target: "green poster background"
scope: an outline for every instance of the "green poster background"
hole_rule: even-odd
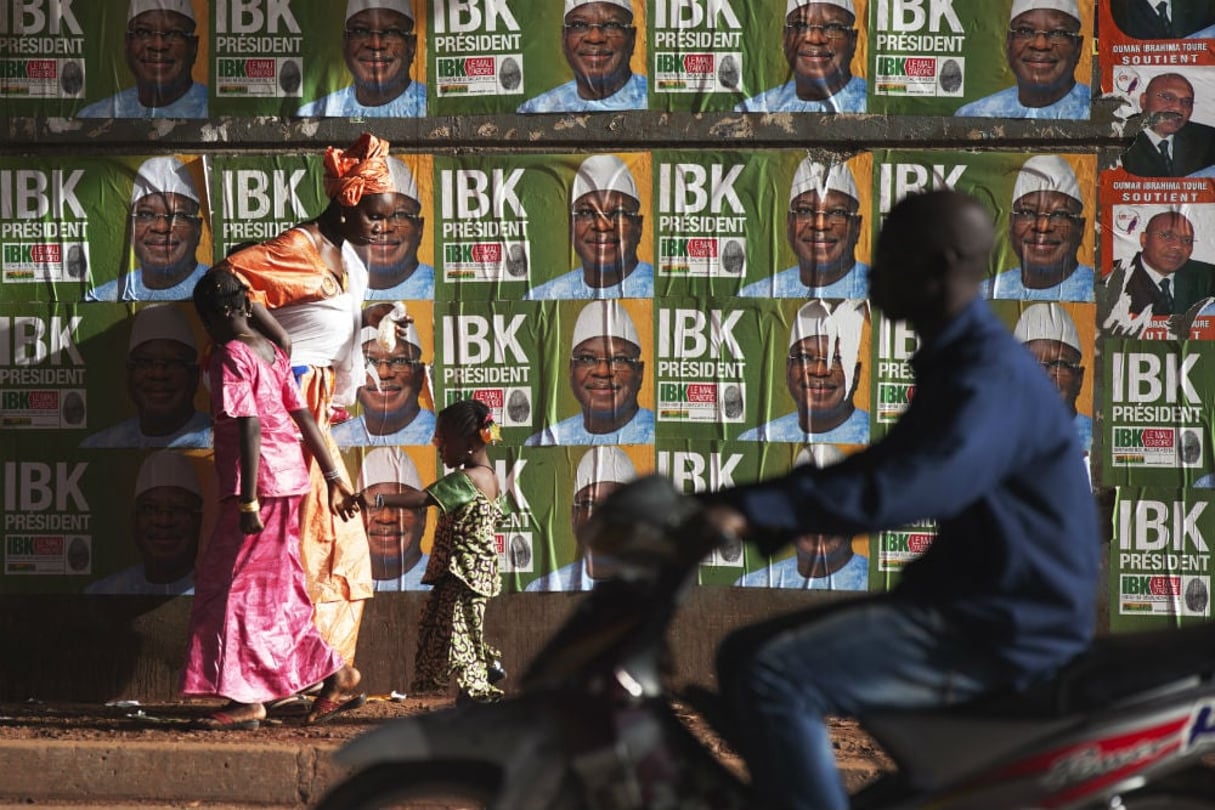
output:
[[[430,78],[430,115],[513,113],[522,102],[573,79],[573,74],[562,50],[562,8],[549,0],[512,0],[508,3],[471,0],[459,4],[432,0],[427,35],[428,39],[427,70]],[[630,63],[633,73],[646,73],[646,4],[640,0],[633,0],[636,44]]]
[[[134,307],[118,304],[0,304],[0,436],[4,449],[2,477],[5,564],[0,576],[0,593],[78,593],[92,582],[137,562],[138,556],[131,541],[133,484],[139,467],[150,451],[125,447],[81,448],[86,437],[137,414],[128,391],[126,361]],[[214,484],[207,449],[183,450],[192,457],[205,503],[214,502]],[[206,396],[200,384],[194,406],[206,411]],[[196,322],[188,321],[196,341],[203,339]],[[204,506],[203,529],[210,526],[211,517]]]
[[[300,222],[316,216],[330,203],[323,189],[322,149],[317,154],[261,156],[222,155],[205,158],[209,192],[213,210],[214,259],[217,263],[234,246],[246,241],[266,241]]]
[[[435,306],[435,335],[434,376],[436,413],[458,399],[477,398],[489,405],[501,429],[504,446],[518,446],[539,427],[546,408],[551,407],[550,379],[554,369],[569,365],[554,365],[548,336],[553,324],[552,305],[547,303],[511,302],[492,304],[476,302],[453,302]]]
[[[211,4],[212,55],[211,111],[213,116],[293,115],[301,104],[349,83],[342,52],[345,4],[340,2],[310,2],[306,0],[260,1],[251,3],[213,0]]]
[[[133,266],[129,248],[131,233],[130,210],[133,181],[143,158],[69,158],[38,161],[26,158],[0,158],[0,278],[4,302],[81,301],[90,287],[114,280],[120,272]],[[208,245],[200,243],[199,258],[206,263]],[[198,191],[204,199],[203,216],[207,212],[200,171]],[[192,172],[198,172],[198,161],[189,159]],[[209,240],[209,233],[204,223],[204,239]]]
[[[883,150],[873,154],[874,212],[874,228],[897,202],[910,193],[951,188],[973,195],[986,205],[995,222],[997,239],[989,275],[1019,266],[1019,260],[1010,243],[1010,215],[1017,178],[1022,166],[1031,155],[1020,153],[992,152]],[[1096,219],[1096,155],[1060,154],[1075,172],[1084,199],[1082,213],[1090,223]],[[1076,256],[1082,265],[1093,266],[1095,230],[1088,226]]]
[[[1124,487],[1117,490],[1113,513],[1110,575],[1111,584],[1110,629],[1114,631],[1141,631],[1209,622],[1211,618],[1211,556],[1208,538],[1215,537],[1215,493],[1206,490]]]
[[[901,4],[879,0],[870,4],[868,29],[870,33],[868,112],[873,113],[951,116],[962,105],[1016,85],[1016,79],[1008,65],[1005,46],[1011,0],[950,0]],[[1082,51],[1074,76],[1078,84],[1091,85],[1091,61],[1088,57],[1093,41],[1094,3],[1080,2]]]
[[[0,118],[26,116],[71,117],[88,104],[104,99],[136,83],[126,63],[126,35],[129,0],[95,0],[71,3],[37,3],[4,5],[8,17],[0,22]],[[198,54],[191,73],[194,82],[208,84],[208,0],[192,0],[197,22]]]
[[[731,438],[759,422],[767,377],[773,368],[764,323],[776,311],[773,302],[756,299],[720,298],[664,298],[655,304],[656,345],[653,367],[657,401],[657,431],[663,438],[709,440]]]
[[[571,245],[570,195],[574,177],[587,155],[480,156],[434,158],[434,227],[437,300],[518,300],[531,288],[566,274],[582,264]],[[654,254],[649,153],[629,153],[616,156],[628,167],[639,193],[642,234],[637,250],[638,262],[651,262]]]
[[[1210,478],[1201,480],[1215,470],[1212,443],[1211,403],[1215,400],[1215,349],[1209,341],[1165,341],[1106,338],[1102,345],[1104,380],[1108,397],[1101,429],[1103,467],[1107,484],[1121,486],[1211,486]]]

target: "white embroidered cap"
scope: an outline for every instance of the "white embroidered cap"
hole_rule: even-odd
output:
[[[197,351],[197,344],[184,314],[173,305],[168,303],[149,305],[139,310],[134,319],[128,346],[129,351],[150,340],[157,339],[166,339],[176,341]]]
[[[1077,178],[1073,168],[1066,160],[1056,155],[1037,155],[1030,158],[1022,165],[1016,180],[1012,199],[1014,203],[1026,194],[1042,191],[1056,191],[1064,194],[1079,202],[1083,202]]]
[[[617,191],[640,201],[638,190],[633,176],[627,165],[619,157],[604,154],[588,157],[580,166],[574,178],[571,189],[571,200],[576,201],[586,194],[597,191]]]
[[[358,483],[359,490],[379,483],[399,483],[420,490],[424,488],[415,464],[410,456],[397,447],[377,447],[368,452],[362,463]]]
[[[1082,352],[1079,335],[1074,323],[1068,312],[1059,304],[1055,302],[1031,304],[1021,315],[1014,329],[1014,335],[1018,341],[1024,343],[1034,340],[1042,339],[1058,341]]]
[[[585,453],[578,464],[573,490],[575,494],[593,483],[611,482],[623,484],[633,481],[636,477],[636,471],[631,461],[625,453],[617,447],[608,445],[594,446]]]
[[[132,205],[149,194],[162,194],[171,193],[181,195],[199,203],[200,197],[194,185],[194,181],[184,163],[175,157],[164,156],[150,158],[142,163],[136,173],[131,196]]]
[[[836,446],[832,444],[824,443],[809,445],[802,448],[796,456],[793,463],[794,467],[810,465],[816,468],[824,468],[842,461],[845,457],[844,453]]]
[[[201,496],[201,492],[195,468],[184,454],[170,450],[159,450],[149,455],[142,463],[137,474],[134,494],[135,498],[150,489],[165,486],[177,487]]]
[[[563,16],[568,14],[577,7],[599,2],[618,6],[628,11],[633,15],[633,9],[631,0],[565,0],[564,7]]]
[[[786,16],[801,7],[816,4],[828,4],[837,6],[847,11],[855,16],[855,9],[852,0],[787,0],[786,12]]]
[[[196,16],[191,0],[131,0],[128,9],[128,22],[141,14],[152,11],[165,11],[178,13],[188,18],[192,21],[197,22]]]
[[[390,156],[387,160],[388,169],[395,192],[419,201],[418,187],[415,177],[406,163],[399,158]]]
[[[576,347],[587,339],[603,337],[614,337],[628,341],[641,348],[641,341],[631,317],[625,308],[616,300],[597,300],[589,303],[582,309],[576,321],[572,341],[572,347]]]
[[[348,20],[355,15],[366,10],[382,9],[395,11],[407,17],[411,20],[416,20],[411,0],[348,0],[346,10],[345,20]]]
[[[816,190],[821,201],[828,191],[835,190],[847,195],[859,202],[859,193],[851,170],[846,163],[835,164],[830,166],[808,158],[799,165],[791,183],[789,201],[793,201],[802,194]]]
[[[1026,12],[1036,10],[1054,10],[1067,14],[1077,20],[1081,21],[1077,0],[1013,0],[1010,11],[1010,21]]]

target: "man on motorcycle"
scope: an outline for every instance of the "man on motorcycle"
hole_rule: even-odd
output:
[[[829,468],[799,467],[783,477],[705,495],[707,521],[722,534],[738,534],[770,554],[806,531],[850,535],[900,527],[918,520],[936,519],[939,531],[930,549],[906,568],[893,591],[780,618],[733,633],[717,654],[720,685],[735,738],[764,807],[844,810],[849,801],[836,769],[823,715],[861,715],[874,708],[924,708],[954,704],[1006,688],[1020,688],[1053,672],[1087,646],[1093,633],[1100,550],[1096,513],[1071,416],[1034,358],[992,313],[979,294],[995,239],[990,215],[974,198],[951,190],[908,196],[891,210],[879,236],[869,280],[871,301],[889,318],[908,321],[922,341],[912,363],[918,388],[910,406],[883,440]]]

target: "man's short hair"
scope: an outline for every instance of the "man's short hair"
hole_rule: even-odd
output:
[[[346,9],[345,20],[349,19],[362,11],[380,9],[395,11],[407,17],[412,21],[416,20],[411,0],[348,0]]]
[[[1012,198],[1014,202],[1031,193],[1043,191],[1054,191],[1059,192],[1083,204],[1083,199],[1074,169],[1065,159],[1056,155],[1037,155],[1027,160],[1022,165],[1016,179]]]
[[[197,352],[197,344],[186,318],[173,304],[152,304],[139,310],[135,317],[130,336],[128,347],[128,352],[148,341],[156,339],[167,339],[183,344]]]
[[[136,173],[131,198],[132,206],[147,195],[172,193],[186,197],[197,203],[201,201],[192,177],[184,163],[175,157],[164,156],[150,158],[142,163]]]
[[[1031,304],[1021,315],[1014,329],[1014,335],[1019,342],[1024,343],[1041,339],[1058,341],[1082,353],[1079,335],[1071,316],[1061,305],[1055,302]]]
[[[1067,14],[1079,22],[1081,18],[1077,0],[1013,0],[1010,11],[1010,21],[1024,13],[1035,10],[1054,10]]]
[[[174,12],[188,18],[192,21],[197,22],[193,6],[191,0],[131,0],[128,9],[128,23],[141,14],[154,11]]]

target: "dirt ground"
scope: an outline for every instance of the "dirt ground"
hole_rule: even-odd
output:
[[[217,731],[192,729],[191,724],[220,705],[212,701],[186,701],[131,705],[47,703],[32,700],[21,704],[0,704],[0,740],[36,740],[112,742],[125,740],[184,746],[202,743],[281,743],[285,745],[338,745],[385,721],[451,706],[451,698],[408,698],[398,701],[387,696],[371,695],[365,707],[342,714],[331,721],[317,726],[304,726],[307,704],[301,701],[271,710],[268,718],[256,731]],[[853,721],[832,721],[832,731],[838,759],[853,789],[893,767],[883,752]],[[698,715],[677,705],[678,714],[725,763],[741,773],[741,763]]]

